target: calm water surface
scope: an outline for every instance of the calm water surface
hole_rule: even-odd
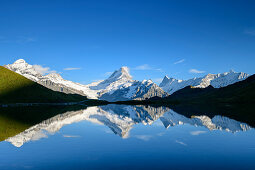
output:
[[[2,133],[0,145],[0,169],[132,169],[217,169],[254,169],[255,161],[255,132],[252,126],[224,116],[216,115],[197,115],[187,116],[180,114],[169,108],[165,107],[114,105],[109,105],[105,106],[90,107],[73,111],[67,111],[50,117],[46,120],[42,120],[32,124],[32,126],[25,120],[20,120],[15,117],[7,118],[5,114],[1,119],[2,126],[0,130]],[[9,125],[2,122],[10,122]]]

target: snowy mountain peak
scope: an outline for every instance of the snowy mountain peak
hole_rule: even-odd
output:
[[[168,80],[169,78],[166,74],[163,79],[164,81],[164,79]]]
[[[165,86],[169,81],[169,77],[166,75],[163,79],[159,86]]]
[[[121,79],[129,79],[127,80],[132,79],[132,77],[129,73],[129,68],[125,66],[121,67],[118,71],[117,69],[108,79],[112,79],[116,80]]]
[[[148,83],[152,83],[154,82],[150,79],[149,78]]]
[[[126,66],[124,66],[120,68],[121,72],[125,72],[125,73],[129,74],[129,68]]]
[[[163,87],[172,82],[176,80],[177,79],[171,78],[170,78],[167,76],[165,76],[159,86],[162,87]]]
[[[99,91],[100,94],[107,93],[111,93],[111,94],[118,89],[122,87],[126,87],[125,88],[133,84],[131,83],[135,81],[131,79],[133,78],[132,77],[129,73],[129,71],[128,67],[121,67],[121,68],[115,71],[114,72],[110,77],[101,82],[95,86],[90,86],[90,89]]]
[[[32,67],[32,65],[30,65],[23,59],[19,59],[17,60],[12,64],[8,64],[11,66],[18,68],[23,68]]]
[[[20,59],[16,60],[13,64],[9,64],[5,66],[11,68],[12,68],[16,70],[22,71],[28,69],[33,69],[33,66],[28,64],[24,59]]]
[[[36,70],[33,65],[28,64],[24,59],[20,59],[16,61],[12,64],[10,64],[3,66],[15,72],[24,76],[29,79],[34,80],[32,81],[37,81],[39,76],[40,78],[42,75],[37,71]]]
[[[142,83],[143,84],[149,85],[154,83],[153,82],[150,78],[149,80],[143,80]]]
[[[23,59],[19,59],[15,61],[14,64],[22,64],[27,62]]]

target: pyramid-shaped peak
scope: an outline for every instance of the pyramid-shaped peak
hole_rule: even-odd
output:
[[[124,66],[120,68],[119,71],[120,71],[122,76],[127,78],[132,79],[132,77],[129,72],[129,68],[126,66]]]
[[[170,79],[166,74],[163,79]]]
[[[132,77],[129,72],[129,68],[125,66],[121,67],[118,71],[117,69],[108,79],[132,79]]]
[[[126,66],[124,66],[120,68],[121,72],[125,72],[129,73],[129,68]]]
[[[172,80],[170,81],[175,80],[177,80],[175,78],[171,77],[170,77],[166,75],[165,77],[164,75],[163,81],[166,80],[164,81],[170,80],[168,81]]]
[[[172,81],[176,81],[175,80],[174,78],[169,78],[166,74],[166,77],[165,75],[162,81],[159,85],[160,87],[164,86]]]

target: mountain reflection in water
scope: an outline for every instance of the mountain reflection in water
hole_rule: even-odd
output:
[[[98,106],[90,107],[83,109],[72,111],[68,111],[64,113],[55,116],[43,121],[30,127],[24,131],[14,136],[8,137],[5,141],[11,142],[14,146],[19,147],[23,145],[27,142],[40,139],[46,137],[50,134],[53,134],[59,131],[63,126],[74,123],[82,121],[89,121],[93,123],[98,124],[104,125],[108,127],[116,134],[123,138],[128,138],[130,130],[137,124],[150,125],[157,120],[161,121],[165,128],[169,128],[173,126],[187,124],[194,126],[199,126],[208,128],[210,130],[223,130],[234,133],[240,131],[246,131],[252,129],[249,125],[224,116],[215,115],[211,118],[206,115],[194,115],[189,117],[179,114],[173,110],[167,107],[158,107],[148,106],[140,105],[142,106],[119,105],[108,105],[104,106]]]

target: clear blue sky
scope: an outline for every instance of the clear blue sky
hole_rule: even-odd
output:
[[[138,80],[147,79],[157,80],[165,75],[182,79],[197,77],[210,73],[218,73],[228,71],[232,69],[253,74],[255,70],[255,1],[241,0],[211,0],[192,1],[170,0],[166,1],[160,0],[125,0],[118,0],[114,1],[108,0],[96,0],[84,1],[72,0],[68,1],[64,0],[33,0],[29,1],[23,0],[1,0],[0,5],[0,65],[12,63],[17,59],[22,58],[31,64],[38,64],[61,73],[64,78],[83,83],[87,83],[94,80],[103,79],[111,72],[123,66],[130,66],[133,77]],[[64,70],[64,68],[81,68],[76,70]],[[191,74],[190,69],[195,69]]]

